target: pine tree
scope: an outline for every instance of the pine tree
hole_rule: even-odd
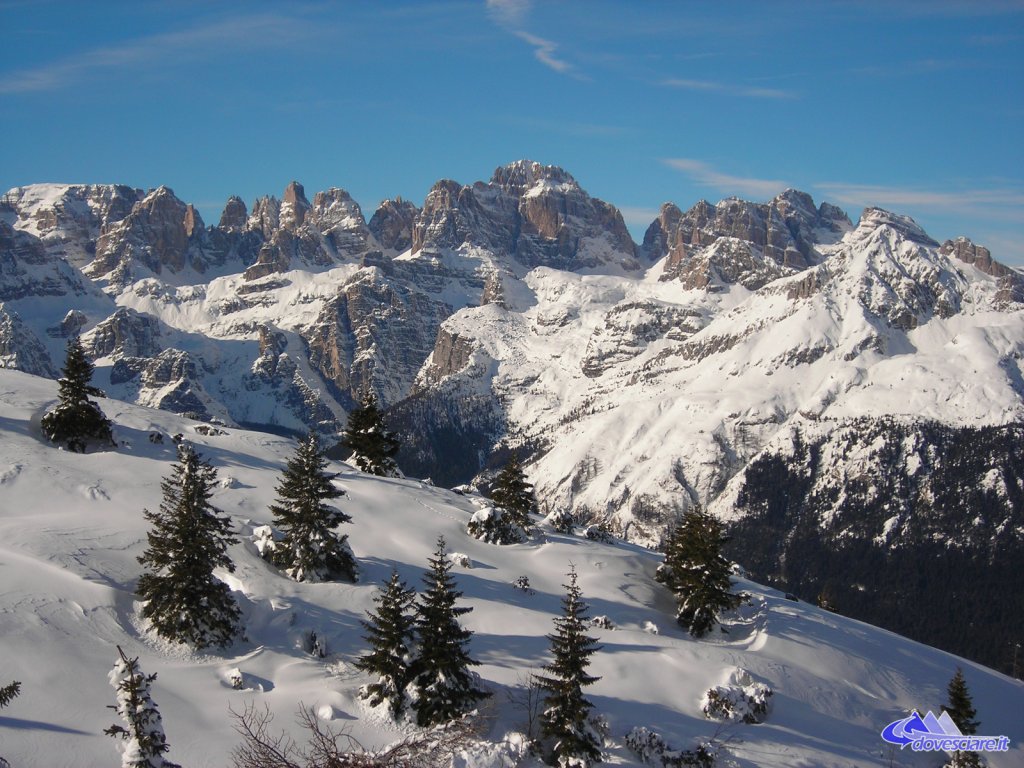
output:
[[[742,595],[732,594],[730,563],[721,553],[721,547],[727,540],[718,521],[698,507],[687,512],[682,521],[670,534],[666,544],[665,557],[656,574],[656,580],[668,587],[676,597],[678,606],[677,621],[695,637],[702,637],[716,624],[719,612],[737,607],[742,601]]]
[[[530,515],[537,513],[537,505],[532,485],[528,482],[517,453],[513,453],[497,478],[491,494],[492,499],[496,505],[504,509],[511,518],[509,522],[527,531],[531,526]]]
[[[150,688],[157,674],[145,675],[141,672],[137,658],[129,659],[118,645],[119,658],[109,676],[110,683],[115,688],[117,704],[111,706],[126,723],[128,728],[115,724],[104,730],[105,734],[125,741],[121,764],[122,768],[181,768],[162,757],[170,750],[163,729],[161,716],[151,697]]]
[[[975,718],[977,713],[973,705],[972,698],[968,690],[962,669],[958,667],[947,688],[948,702],[942,706],[943,711],[948,712],[953,721],[964,735],[973,735],[977,733],[979,723]],[[955,751],[946,764],[946,768],[977,768],[983,764],[981,756],[975,752]]]
[[[393,458],[401,445],[392,432],[387,431],[375,397],[372,393],[368,392],[364,397],[361,407],[355,409],[349,415],[347,426],[341,441],[342,446],[353,452],[351,457],[361,471],[380,476],[394,476],[398,468]]]
[[[297,581],[321,581],[335,579],[356,580],[356,562],[347,542],[347,536],[339,536],[332,530],[342,523],[352,522],[350,516],[324,502],[344,495],[331,482],[333,476],[325,472],[327,462],[315,434],[311,433],[299,445],[294,456],[288,460],[281,482],[277,489],[277,503],[270,506],[275,525],[284,531],[284,538],[268,550],[274,563]]]
[[[416,630],[419,641],[419,652],[413,667],[413,693],[417,722],[421,726],[430,726],[450,721],[472,709],[475,702],[490,695],[478,687],[480,678],[468,668],[479,663],[470,658],[466,647],[473,633],[459,624],[459,617],[471,611],[469,607],[455,607],[455,601],[463,594],[456,589],[442,535],[438,540],[438,547],[433,557],[429,559],[430,569],[424,576],[425,592],[421,595],[417,610]]]
[[[90,400],[89,396],[103,396],[102,391],[90,385],[94,369],[93,364],[89,361],[79,338],[75,338],[68,341],[63,376],[59,381],[59,404],[44,415],[41,421],[41,428],[45,437],[52,442],[64,444],[68,450],[84,453],[87,441],[92,439],[114,443],[111,430],[111,424],[97,404]]]
[[[584,632],[587,608],[577,583],[577,575],[574,567],[569,571],[570,582],[565,585],[566,595],[562,601],[563,616],[555,619],[555,633],[548,636],[554,661],[543,668],[548,674],[539,676],[539,684],[547,693],[544,700],[544,711],[541,717],[542,735],[554,741],[551,750],[558,766],[586,766],[601,760],[601,756],[598,738],[588,724],[588,715],[593,706],[583,695],[582,689],[601,679],[587,674],[590,658],[600,647],[595,639]]]
[[[398,717],[404,708],[405,700],[405,688],[410,680],[410,667],[416,617],[413,607],[415,600],[415,591],[402,582],[396,570],[392,572],[390,579],[374,600],[378,607],[377,612],[368,614],[369,621],[361,622],[368,633],[365,638],[370,644],[372,650],[357,659],[354,663],[357,668],[378,678],[376,682],[364,686],[360,692],[361,697],[368,699],[371,705],[376,706],[388,700],[393,717]]]
[[[21,683],[18,681],[14,681],[6,686],[0,688],[0,708],[6,707],[12,700],[20,694]]]
[[[214,569],[219,567],[233,573],[234,565],[227,554],[227,546],[238,542],[230,534],[230,520],[209,503],[217,471],[186,444],[179,447],[178,460],[172,467],[171,474],[162,480],[163,501],[158,513],[144,511],[145,518],[153,524],[148,536],[148,547],[138,561],[149,569],[139,579],[138,596],[147,602],[142,612],[161,636],[174,641],[190,643],[199,649],[214,645],[223,647],[231,643],[239,630],[240,612],[227,585],[214,576]]]

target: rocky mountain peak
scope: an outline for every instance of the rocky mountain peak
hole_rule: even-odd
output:
[[[226,231],[237,232],[245,229],[248,217],[247,209],[243,200],[237,196],[231,196],[226,203],[219,222],[219,228]]]
[[[401,253],[412,247],[413,226],[420,209],[409,201],[404,200],[400,197],[382,201],[374,213],[368,225],[370,231],[383,249],[396,253]]]
[[[497,168],[494,172],[490,183],[518,196],[522,194],[539,182],[548,182],[555,185],[563,185],[578,186],[576,180],[566,171],[558,166],[550,165],[543,165],[534,161],[523,159]]]
[[[280,210],[280,226],[286,229],[293,230],[302,225],[311,206],[306,197],[303,185],[296,181],[291,181],[285,189]]]
[[[983,273],[998,279],[999,290],[995,300],[1000,303],[1016,302],[1024,304],[1024,275],[993,259],[989,250],[983,246],[977,245],[965,237],[959,237],[953,240],[946,240],[940,248],[940,253],[952,256],[963,263],[972,265]]]
[[[909,216],[898,214],[876,207],[864,208],[857,226],[857,236],[868,236],[880,230],[888,229],[894,231],[911,242],[934,247],[939,245]]]

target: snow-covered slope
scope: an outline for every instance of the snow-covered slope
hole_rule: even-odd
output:
[[[76,455],[56,450],[39,439],[38,417],[56,397],[56,383],[10,370],[0,372],[0,681],[21,680],[24,690],[0,716],[0,752],[14,767],[108,765],[117,760],[115,743],[100,732],[113,721],[113,692],[106,681],[119,644],[158,677],[153,689],[176,761],[189,766],[224,766],[236,740],[229,712],[253,703],[275,712],[274,727],[294,729],[293,714],[300,703],[331,712],[333,726],[346,727],[364,744],[383,744],[402,737],[402,730],[364,709],[354,694],[364,679],[350,663],[365,648],[359,625],[379,584],[395,566],[409,583],[418,584],[439,533],[447,538],[450,551],[465,553],[474,567],[455,571],[471,613],[465,616],[480,674],[495,694],[486,705],[485,739],[501,743],[525,718],[510,701],[529,671],[547,662],[547,643],[569,565],[575,564],[592,615],[608,616],[615,629],[594,629],[602,645],[591,670],[602,677],[589,694],[610,725],[609,763],[635,766],[639,759],[623,746],[624,734],[639,724],[655,730],[676,748],[690,748],[719,728],[698,709],[703,692],[742,669],[775,691],[768,719],[761,725],[737,725],[718,735],[729,739],[722,765],[768,766],[932,765],[935,756],[888,752],[878,732],[911,708],[937,708],[956,666],[963,666],[984,733],[1009,736],[1012,752],[988,758],[991,766],[1014,766],[1024,760],[1024,684],[982,667],[863,624],[785,599],[779,592],[743,581],[753,601],[728,620],[729,632],[695,642],[675,627],[670,596],[652,580],[658,556],[626,543],[610,546],[552,533],[527,544],[498,547],[473,540],[463,533],[475,500],[412,481],[369,477],[343,464],[331,465],[347,494],[339,503],[354,521],[345,527],[362,569],[359,584],[293,584],[260,559],[248,537],[254,527],[269,521],[274,485],[293,444],[286,439],[234,428],[206,436],[179,415],[102,399],[121,446],[115,451]],[[185,435],[216,467],[221,481],[213,502],[230,515],[244,541],[230,550],[238,570],[227,578],[244,610],[248,638],[222,653],[195,655],[157,641],[141,628],[134,592],[147,527],[141,511],[160,502],[159,482],[173,459],[174,444],[149,442],[152,433]],[[502,748],[477,745],[462,765],[502,767],[515,751],[514,738]],[[315,659],[300,648],[310,630],[326,641],[329,656]],[[237,667],[254,690],[232,691],[226,675]],[[526,575],[535,594],[513,588],[516,578]]]

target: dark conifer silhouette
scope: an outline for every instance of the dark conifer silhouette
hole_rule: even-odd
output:
[[[947,688],[948,701],[942,708],[951,718],[964,735],[972,735],[977,734],[979,723],[975,718],[977,714],[961,668],[958,667]],[[944,768],[978,768],[984,764],[980,755],[976,752],[955,751]]]
[[[162,481],[163,500],[158,514],[145,510],[143,515],[153,524],[148,536],[148,547],[138,561],[148,569],[139,579],[138,596],[147,602],[142,612],[161,636],[174,641],[188,643],[198,648],[214,645],[223,647],[231,643],[237,634],[240,612],[227,585],[215,577],[213,571],[219,567],[233,573],[234,565],[226,551],[228,546],[238,542],[231,535],[229,519],[209,503],[217,471],[186,444],[179,447],[178,460],[172,467],[171,474]]]
[[[477,701],[490,695],[479,687],[479,677],[468,668],[479,664],[469,656],[467,648],[472,632],[463,628],[459,622],[459,617],[471,611],[469,607],[456,607],[455,602],[463,594],[455,588],[454,580],[450,573],[452,565],[447,556],[444,537],[438,537],[438,547],[433,557],[429,559],[430,569],[424,576],[425,591],[421,595],[417,610],[416,630],[419,641],[419,652],[413,667],[413,704],[419,726],[429,726],[451,721],[472,709]]]
[[[275,525],[284,532],[284,538],[268,550],[274,563],[297,581],[320,581],[336,579],[355,581],[357,566],[345,536],[336,534],[334,530],[338,525],[352,521],[350,516],[325,502],[341,497],[344,493],[332,484],[332,476],[325,471],[327,463],[315,434],[310,433],[299,445],[294,456],[288,460],[281,482],[277,489],[277,503],[270,506]]]
[[[70,451],[84,452],[89,439],[113,443],[110,421],[106,418],[98,404],[90,400],[89,396],[103,396],[103,392],[90,384],[94,367],[87,357],[79,337],[68,341],[63,375],[59,382],[59,404],[41,418],[41,428],[45,437],[53,443],[62,444]]]
[[[542,735],[550,742],[551,758],[559,765],[586,766],[601,759],[599,738],[588,723],[589,713],[593,706],[583,695],[582,689],[601,679],[587,674],[590,658],[600,647],[595,639],[585,633],[587,607],[583,601],[574,566],[569,572],[570,582],[565,585],[566,595],[562,601],[562,616],[555,619],[555,633],[548,636],[554,661],[543,668],[547,674],[539,676],[539,684],[546,693],[541,721]]]
[[[405,688],[409,681],[416,616],[414,609],[415,591],[402,582],[396,570],[392,572],[390,579],[374,600],[377,606],[377,612],[368,614],[368,621],[362,622],[367,632],[366,638],[372,649],[354,662],[357,668],[378,678],[376,682],[368,684],[359,693],[375,707],[384,701],[388,701],[393,716],[398,717],[403,711],[405,704]]]
[[[495,504],[504,509],[510,518],[510,522],[527,531],[531,526],[530,515],[537,513],[537,505],[532,486],[527,480],[517,453],[513,453],[495,481],[491,496]]]
[[[19,681],[13,681],[8,685],[0,688],[0,708],[6,707],[14,698],[18,696],[20,692],[21,684]]]
[[[393,458],[401,445],[394,435],[386,429],[383,418],[374,395],[368,392],[363,398],[362,405],[351,412],[341,442],[342,446],[352,452],[350,457],[362,471],[379,476],[394,476],[398,468]]]
[[[677,598],[677,622],[695,637],[703,637],[717,622],[720,611],[737,607],[742,601],[742,596],[731,592],[731,564],[721,553],[722,546],[727,540],[718,521],[698,507],[685,513],[683,520],[670,534],[665,549],[665,559],[658,569],[656,579],[667,586]]]

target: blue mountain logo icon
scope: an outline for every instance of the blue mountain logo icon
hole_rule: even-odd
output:
[[[970,735],[965,736],[945,710],[937,717],[929,710],[923,717],[915,710],[907,717],[894,721],[884,728],[881,733],[882,739],[901,748],[911,745],[912,751],[1007,751],[1009,739],[1004,736],[994,737]]]

